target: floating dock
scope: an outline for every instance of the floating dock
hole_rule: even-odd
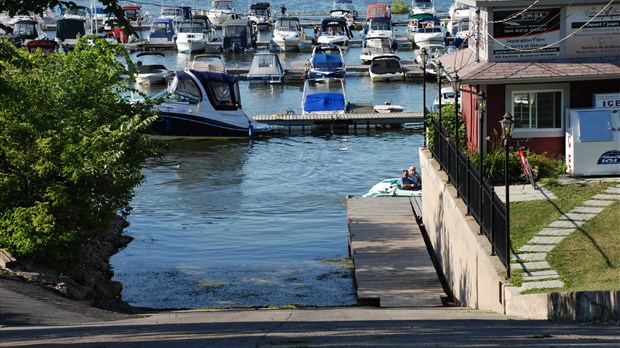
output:
[[[347,203],[349,250],[353,262],[358,301],[377,304],[381,307],[435,307],[442,306],[442,297],[446,296],[430,257],[419,226],[417,222],[420,216],[421,197],[358,197],[348,196]]]
[[[404,123],[423,123],[423,112],[393,112],[383,113],[375,112],[370,103],[359,109],[353,109],[352,112],[341,114],[317,114],[313,113],[307,114],[262,114],[252,115],[255,121],[283,127],[311,127],[315,125],[343,125],[355,127],[370,127],[370,125],[401,125]],[[354,104],[352,108],[357,108],[360,104]]]

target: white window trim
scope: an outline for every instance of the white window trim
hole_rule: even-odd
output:
[[[570,104],[570,84],[566,83],[557,83],[553,84],[537,84],[507,85],[506,88],[505,99],[505,104],[510,113],[514,115],[514,106],[513,102],[515,93],[520,93],[525,92],[529,93],[534,92],[554,92],[558,91],[562,93],[562,99],[560,108],[562,113],[560,117],[561,123],[561,127],[557,128],[514,128],[513,132],[513,136],[517,138],[557,137],[563,137],[565,134],[564,130],[566,123],[566,109]]]

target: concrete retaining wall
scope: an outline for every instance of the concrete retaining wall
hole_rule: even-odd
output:
[[[505,268],[497,256],[490,256],[491,246],[486,237],[479,233],[479,226],[472,217],[468,216],[465,204],[457,197],[455,188],[449,183],[446,173],[442,171],[427,149],[420,148],[420,165],[424,187],[422,195],[422,216],[424,225],[442,271],[457,303],[467,307],[496,312],[527,319],[589,321],[620,321],[620,290],[604,291],[562,292],[529,294],[520,294],[520,288],[505,285]]]
[[[422,197],[423,204],[422,211],[423,222],[440,265],[447,281],[457,301],[463,306],[467,307],[504,313],[504,306],[503,291],[505,270],[498,257],[490,256],[491,246],[485,236],[479,234],[479,226],[472,217],[466,215],[467,209],[461,199],[456,197],[456,189],[448,183],[447,175],[439,169],[439,164],[431,158],[431,153],[426,149],[420,148],[420,162],[424,187]]]

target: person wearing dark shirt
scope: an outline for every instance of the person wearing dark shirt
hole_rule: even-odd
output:
[[[402,170],[402,176],[399,180],[398,183],[401,188],[407,190],[411,190],[415,189],[415,182],[409,178],[409,173],[407,169]]]
[[[281,6],[281,12],[282,16],[286,16],[286,13],[287,9],[283,3]]]

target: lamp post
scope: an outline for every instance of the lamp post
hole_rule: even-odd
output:
[[[510,113],[506,113],[503,118],[500,122],[502,131],[502,135],[504,144],[505,156],[504,170],[505,178],[505,197],[506,219],[506,224],[505,228],[506,232],[506,246],[508,262],[507,273],[507,278],[511,277],[510,276],[510,216],[509,206],[510,208],[509,197],[509,145],[514,123],[512,117]]]
[[[439,103],[438,108],[438,134],[434,135],[437,137],[443,137],[442,126],[442,92],[441,94],[442,83],[443,67],[441,62],[439,61],[436,66],[436,72],[438,84],[439,93],[438,98]],[[444,163],[443,162],[443,155],[442,142],[443,141],[439,140],[439,154],[440,164]]]
[[[459,155],[458,157],[459,151],[459,133],[458,135],[459,127],[459,96],[460,92],[461,82],[457,73],[455,73],[455,76],[452,82],[452,86],[455,94],[455,126],[454,124],[455,130],[455,148],[456,166],[455,170],[456,178],[455,186],[457,187],[457,198],[459,195]]]
[[[479,89],[477,96],[477,101],[479,122],[478,131],[479,137],[478,141],[479,153],[479,173],[480,177],[479,194],[479,207],[478,211],[480,215],[480,234],[484,233],[483,232],[483,216],[482,212],[483,204],[483,143],[484,135],[482,130],[484,123],[484,113],[486,109],[486,99],[485,95],[483,91]]]
[[[424,138],[424,146],[426,147],[428,146],[427,141],[427,122],[426,124],[427,119],[426,96],[426,67],[428,55],[426,48],[422,48],[421,51],[422,67],[423,89],[423,116]]]

